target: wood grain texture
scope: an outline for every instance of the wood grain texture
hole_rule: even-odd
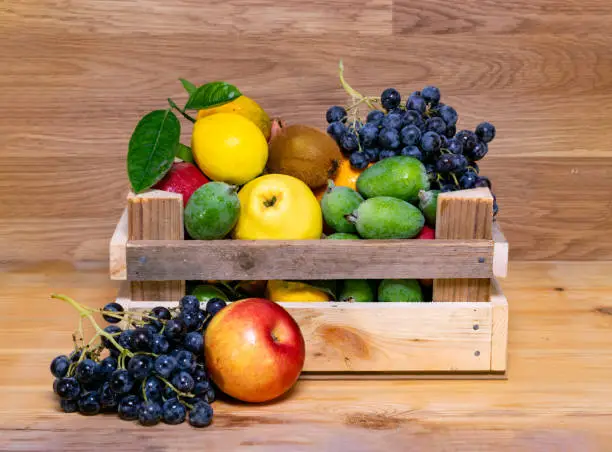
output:
[[[398,278],[477,277],[492,278],[493,241],[443,241],[397,240],[339,241],[335,240],[247,241],[231,240],[199,241],[195,240],[173,241],[140,240],[127,242],[127,278],[134,281],[183,279],[190,280],[213,280],[326,279],[362,279],[364,274],[360,265],[368,261],[368,279]]]
[[[436,239],[492,240],[493,218],[493,198],[488,188],[475,188],[468,190],[463,190],[447,193],[442,193],[438,196],[435,231]],[[451,279],[446,277],[433,280],[433,301],[472,302],[490,302],[490,280],[481,278]]]
[[[496,282],[493,288],[492,303],[465,302],[391,303],[280,302],[299,324],[306,343],[306,358],[303,371],[312,376],[323,380],[327,374],[339,379],[343,375],[366,374],[368,378],[392,378],[393,374],[398,378],[441,378],[445,376],[452,378],[454,374],[477,373],[482,378],[500,376],[491,374],[493,362],[495,366],[494,372],[504,372],[507,343],[507,301]],[[136,301],[128,297],[125,281],[119,290],[116,301],[126,309],[139,310],[152,309],[157,306],[176,307],[177,302],[161,301]]]
[[[609,1],[564,2],[557,0],[495,2],[470,0],[451,6],[439,0],[425,3],[406,0],[342,1],[332,7],[317,0],[313,2],[181,1],[8,0],[0,3],[0,105],[9,106],[0,112],[0,264],[4,269],[43,260],[106,267],[108,259],[108,241],[124,206],[122,201],[128,189],[124,163],[130,134],[142,114],[165,105],[166,96],[185,100],[177,78],[184,77],[198,83],[217,78],[233,82],[273,115],[323,128],[326,107],[346,101],[336,76],[338,59],[344,58],[347,79],[360,91],[375,95],[388,86],[395,86],[405,94],[431,83],[441,87],[444,99],[460,111],[459,127],[472,128],[485,118],[497,125],[498,135],[482,165],[483,173],[491,177],[501,210],[499,218],[512,246],[511,259],[555,259],[604,260],[612,258],[611,217],[607,214],[612,177],[609,119],[612,115],[612,38],[607,31],[611,7]],[[184,124],[183,139],[188,142],[189,128]]]
[[[510,301],[508,381],[300,381],[290,394],[276,403],[249,405],[222,399],[214,404],[215,414],[213,425],[203,432],[185,425],[177,427],[161,425],[148,429],[109,415],[93,417],[61,414],[51,390],[52,379],[47,368],[52,357],[71,349],[71,334],[79,317],[69,306],[48,299],[49,292],[63,292],[91,306],[102,306],[112,299],[117,288],[105,271],[73,272],[68,265],[41,265],[21,271],[0,272],[0,305],[4,308],[0,317],[0,426],[0,449],[42,451],[114,449],[120,434],[122,450],[132,452],[146,449],[185,450],[206,445],[206,450],[301,451],[446,450],[465,452],[484,451],[607,451],[612,438],[609,426],[612,409],[612,344],[608,338],[612,324],[612,288],[609,277],[612,263],[527,263],[512,261],[509,277],[501,283]]]
[[[127,206],[122,214],[115,230],[111,238],[109,249],[109,268],[110,278],[114,280],[125,280],[127,277],[127,272],[126,251],[128,239],[129,226],[128,225],[128,209]],[[494,257],[494,263],[496,260]]]
[[[158,190],[150,190],[140,194],[130,193],[127,198],[127,212],[128,240],[184,240],[183,206],[183,198],[181,194],[171,193]],[[185,295],[186,281],[182,278],[149,278],[145,281],[130,281],[130,297],[134,300],[166,300],[177,301]]]

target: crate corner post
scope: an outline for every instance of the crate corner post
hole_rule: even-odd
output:
[[[149,240],[184,240],[183,205],[182,195],[158,190],[150,190],[140,194],[130,193],[127,198],[128,206],[127,210],[128,236],[128,241]],[[140,301],[178,301],[185,294],[186,280],[169,281],[130,281],[129,290],[132,303]]]

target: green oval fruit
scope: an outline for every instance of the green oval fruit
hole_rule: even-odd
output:
[[[214,286],[210,285],[199,285],[192,291],[191,295],[196,296],[201,303],[205,303],[212,298],[219,298],[229,302],[229,299],[225,293],[218,288]]]
[[[240,204],[235,187],[222,182],[209,182],[196,190],[189,200],[185,209],[185,226],[190,236],[194,239],[202,240],[221,239],[229,233],[237,222],[240,210]]]
[[[384,159],[376,163],[362,172],[357,180],[357,191],[366,198],[370,198],[382,196],[389,196],[413,203],[418,202],[418,194],[420,190],[428,190],[430,186],[429,180],[424,165],[418,160],[414,158],[406,156],[398,156]]]
[[[371,302],[376,301],[375,291],[372,283],[367,280],[345,280],[338,298],[339,301],[354,302]]]
[[[423,297],[420,285],[417,280],[411,279],[390,279],[382,281],[378,289],[378,300],[381,302],[419,302],[423,301]]]
[[[436,222],[437,202],[438,196],[441,192],[438,190],[428,190],[430,191],[421,190],[418,195],[419,199],[419,207],[424,215],[428,225],[435,227]]]
[[[419,209],[405,201],[396,198],[388,197],[375,197],[364,201],[355,212],[347,217],[350,221],[354,222],[359,235],[363,238],[368,239],[403,239],[412,238],[418,235],[424,225],[425,220]]]
[[[362,196],[354,190],[348,187],[340,186],[335,186],[331,181],[321,201],[321,207],[323,216],[326,223],[337,232],[348,233],[356,233],[355,225],[346,220],[346,215],[351,214],[364,201]]]
[[[335,233],[326,237],[326,239],[331,240],[353,240],[360,239],[359,235],[348,233]]]

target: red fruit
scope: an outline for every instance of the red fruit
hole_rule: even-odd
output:
[[[179,193],[183,195],[183,203],[185,207],[189,199],[198,188],[210,181],[194,164],[186,162],[179,162],[173,164],[170,170],[163,179],[154,186],[154,188],[168,192]]]
[[[270,136],[267,143],[271,143],[274,138],[281,133],[286,126],[286,122],[280,118],[273,118],[272,120]]]
[[[435,239],[435,230],[425,225],[419,234],[416,238],[417,239]]]

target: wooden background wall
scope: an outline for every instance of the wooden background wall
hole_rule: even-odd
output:
[[[603,260],[612,258],[612,27],[612,3],[608,0],[465,0],[457,1],[359,0],[313,1],[243,0],[3,0],[0,6],[0,256],[5,266],[42,260],[63,260],[81,264],[106,265],[108,241],[124,204],[126,190],[125,157],[130,134],[140,115],[154,108],[164,108],[166,97],[182,98],[178,76],[200,83],[214,79],[229,80],[271,112],[288,120],[323,126],[326,107],[345,100],[336,75],[338,60],[344,58],[348,80],[362,92],[376,94],[389,85],[408,93],[429,83],[440,86],[445,100],[459,110],[461,125],[471,128],[485,118],[496,124],[499,135],[481,169],[492,178],[501,209],[500,218],[511,244],[511,258],[524,260],[555,259]]]

